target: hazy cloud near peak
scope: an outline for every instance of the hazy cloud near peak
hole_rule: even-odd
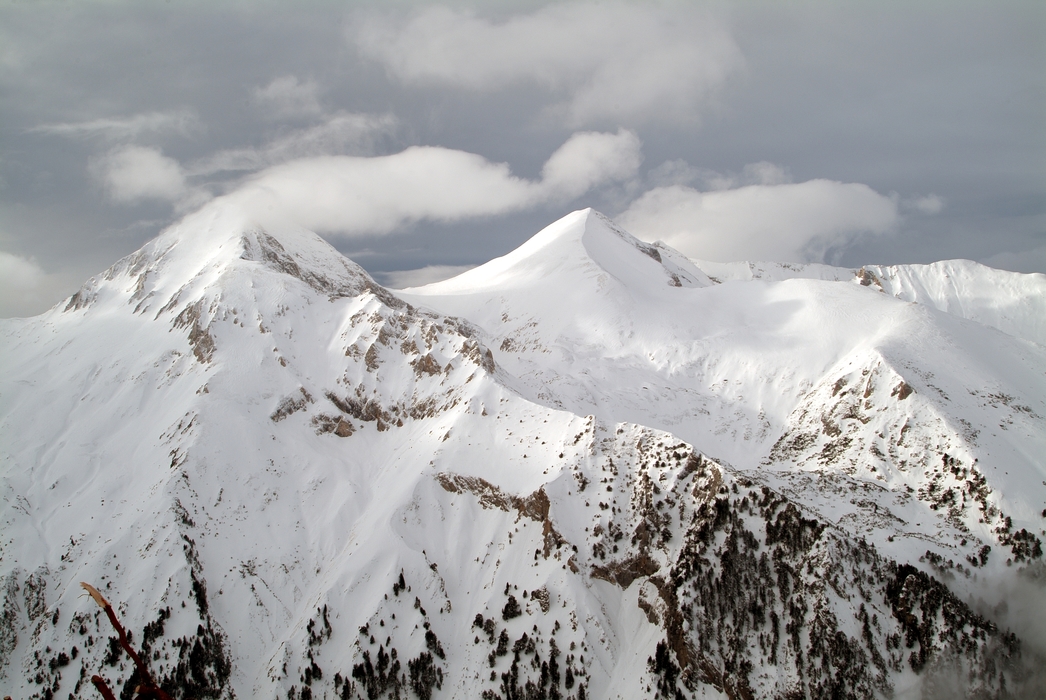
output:
[[[100,118],[76,122],[46,124],[31,128],[29,132],[50,134],[76,138],[91,138],[98,137],[114,141],[132,141],[147,133],[173,133],[185,136],[199,129],[199,121],[195,113],[189,110],[177,110],[165,112],[147,112],[121,118]]]
[[[656,121],[693,121],[708,100],[742,62],[741,53],[725,28],[711,15],[690,9],[670,13],[655,5],[615,3],[570,3],[547,5],[530,14],[514,16],[502,22],[494,22],[470,13],[439,7],[425,8],[401,23],[378,18],[362,23],[350,37],[365,55],[384,64],[392,76],[406,83],[434,83],[475,90],[502,89],[514,83],[530,82],[550,90],[558,101],[550,110],[572,126],[613,121],[622,125]]]
[[[636,236],[649,241],[662,240],[689,256],[712,261],[763,260],[803,262],[823,261],[829,250],[847,245],[857,236],[864,234],[882,234],[893,230],[899,220],[897,197],[884,196],[863,184],[817,179],[795,184],[757,184],[704,192],[680,184],[654,188],[641,195],[616,219]]]
[[[225,149],[192,163],[185,170],[190,175],[209,174],[226,171],[254,171],[298,158],[326,155],[358,155],[367,154],[381,137],[391,134],[399,124],[399,120],[392,114],[379,115],[339,112],[325,118],[321,123],[287,132],[260,147]]]
[[[640,161],[639,140],[632,132],[622,130],[615,134],[583,133],[572,136],[546,162],[541,181],[515,177],[506,163],[491,163],[480,155],[446,148],[416,146],[392,155],[372,157],[330,156],[302,159],[274,166],[250,178],[229,196],[260,220],[276,217],[314,230],[339,235],[384,234],[422,220],[447,222],[506,213],[551,203],[569,201],[599,185],[634,177]]]

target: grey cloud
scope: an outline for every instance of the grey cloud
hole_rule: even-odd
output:
[[[45,269],[34,256],[27,256],[0,250],[0,318],[19,317],[28,317],[44,311],[75,290],[83,283],[83,277],[78,274],[72,274],[68,271]],[[0,240],[6,237],[0,234]]]
[[[561,100],[549,112],[573,126],[609,121],[630,124],[658,121],[695,121],[708,100],[741,63],[741,56],[731,36],[712,15],[678,6],[667,12],[662,6],[618,3],[572,3],[547,5],[529,14],[516,15],[498,23],[470,13],[437,7],[421,10],[402,25],[378,18],[365,23],[352,37],[364,54],[383,63],[392,75],[409,84],[433,83],[475,90],[493,90],[524,81],[546,88]]]
[[[945,205],[945,199],[934,194],[903,199],[901,203],[902,208],[908,211],[920,213],[926,215],[932,215],[940,213],[943,209]]]
[[[319,87],[315,80],[300,80],[297,76],[287,75],[275,78],[269,84],[262,88],[256,88],[254,92],[254,99],[264,106],[273,110],[275,117],[290,117],[319,115],[323,110],[319,101]]]
[[[1032,249],[1017,251],[1003,251],[981,259],[980,262],[989,266],[1012,271],[1028,273],[1042,272],[1046,271],[1046,244]]]
[[[647,182],[653,187],[677,185],[688,185],[705,176],[710,171],[692,166],[684,160],[679,158],[665,161],[658,166],[647,172],[646,177]]]
[[[744,185],[778,185],[793,182],[789,169],[767,161],[746,164],[739,173],[722,173],[706,168],[695,167],[681,159],[673,159],[665,162],[648,172],[645,179],[650,187],[661,187],[675,185],[690,185],[699,182],[704,190],[725,190]]]
[[[41,296],[46,297],[45,286],[47,276],[43,269],[34,260],[2,251],[0,251],[0,317],[21,316],[39,311]]]
[[[476,267],[475,265],[429,265],[419,269],[381,272],[377,275],[380,282],[394,289],[401,289],[422,286],[454,277]]]
[[[741,172],[740,182],[746,185],[778,185],[792,183],[792,177],[788,169],[767,161],[759,162],[745,165]]]

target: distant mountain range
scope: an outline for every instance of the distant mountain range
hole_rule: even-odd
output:
[[[575,212],[547,227],[514,252],[454,278],[422,288],[389,291],[309,230],[263,228],[218,199],[170,228],[41,317],[0,321],[0,689],[15,698],[96,697],[89,676],[98,672],[128,699],[138,680],[100,611],[78,586],[87,580],[109,598],[163,687],[178,698],[593,698],[1041,697],[1046,627],[1046,276],[1001,272],[967,261],[845,269],[818,265],[701,262],[661,244],[642,243],[593,210]]]

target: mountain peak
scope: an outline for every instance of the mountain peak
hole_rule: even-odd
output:
[[[85,308],[0,325],[0,433],[3,437],[0,521],[0,685],[13,696],[66,693],[74,680],[103,670],[125,690],[136,682],[103,642],[112,631],[75,582],[99,582],[165,690],[211,697],[520,697],[784,696],[888,696],[959,670],[971,696],[1021,695],[1037,659],[1036,624],[1044,592],[1026,582],[1041,569],[1046,349],[892,295],[889,271],[868,268],[862,278],[762,280],[679,289],[685,259],[666,246],[640,242],[591,209],[573,213],[477,273],[407,295],[392,309],[368,276],[309,231],[254,221],[219,200],[186,218],[84,288]],[[955,265],[935,276],[911,269],[912,289],[953,309],[993,286],[962,277]]]
[[[638,289],[672,286],[704,286],[711,282],[686,257],[662,243],[650,244],[639,240],[615,224],[610,218],[591,208],[572,212],[546,227],[511,252],[453,278],[409,291],[422,294],[461,294],[491,288],[510,289],[529,285],[536,280],[545,280],[550,284],[576,284],[582,279],[608,274],[627,287]]]
[[[218,198],[173,224],[136,252],[122,259],[103,273],[89,280],[66,303],[63,311],[76,311],[104,301],[134,304],[136,312],[145,312],[155,305],[161,312],[180,305],[187,299],[197,299],[209,290],[219,291],[226,287],[226,281],[243,273],[256,276],[259,268],[280,275],[278,284],[287,285],[289,277],[330,298],[353,296],[369,290],[395,306],[399,301],[374,282],[360,266],[345,257],[315,233],[297,226],[263,227],[230,202]]]

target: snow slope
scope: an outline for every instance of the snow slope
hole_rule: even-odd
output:
[[[766,460],[797,409],[815,398],[826,405],[836,403],[839,389],[818,397],[817,387],[855,382],[850,373],[875,374],[881,395],[866,381],[864,400],[885,420],[941,421],[955,450],[974,449],[964,435],[977,434],[978,454],[1000,466],[991,473],[1000,490],[1017,499],[1011,507],[1030,516],[1046,495],[1041,485],[1046,439],[1040,420],[1046,413],[1043,349],[1037,345],[878,291],[878,287],[805,278],[713,284],[676,252],[641,243],[588,209],[563,218],[509,255],[446,281],[401,293],[408,301],[469,319],[485,330],[498,361],[531,399],[578,413],[654,426],[675,434],[729,464],[755,466]],[[968,308],[987,308],[992,288],[967,286]],[[914,394],[912,401],[898,400],[895,387],[904,381]],[[1038,280],[1033,277],[1022,294],[1032,300]],[[1002,297],[1017,298],[1015,283],[1002,290]],[[1034,325],[1026,318],[1020,334],[1030,335]],[[902,476],[893,473],[887,483],[897,487]],[[1002,464],[1014,464],[1013,474],[1007,479]]]
[[[858,273],[863,284],[870,284],[897,298],[931,306],[941,311],[974,321],[1046,346],[1046,276],[1040,273],[1026,274],[998,270],[966,260],[950,260],[923,265],[866,266]]]
[[[1039,345],[846,281],[716,282],[676,251],[639,242],[594,212],[579,212],[551,225],[514,253],[441,284],[393,296],[310,231],[262,228],[219,199],[169,229],[43,316],[0,322],[0,428],[3,448],[0,466],[0,689],[14,697],[90,696],[89,675],[100,672],[129,694],[135,681],[127,660],[111,653],[110,631],[77,582],[92,581],[112,600],[163,684],[185,697],[674,697],[777,697],[789,692],[887,697],[918,684],[941,685],[960,668],[968,690],[994,695],[1023,682],[1035,653],[963,604],[1035,562],[1043,494],[1044,349]]]
[[[497,362],[514,377],[518,389],[534,401],[609,421],[628,421],[668,431],[716,458],[782,490],[820,516],[864,537],[903,562],[936,557],[968,567],[954,587],[970,596],[993,597],[994,579],[1025,558],[1025,544],[1044,535],[1042,511],[1046,501],[1046,352],[1036,342],[1046,291],[1039,276],[1001,272],[963,262],[896,268],[863,268],[864,274],[835,274],[825,266],[739,265],[760,274],[710,285],[697,269],[684,268],[691,283],[675,287],[669,270],[647,254],[651,248],[588,209],[559,220],[513,253],[452,279],[401,294],[413,303],[469,318],[486,331]],[[996,553],[979,575],[969,568],[986,545]],[[658,245],[661,259],[677,261],[680,254]]]

